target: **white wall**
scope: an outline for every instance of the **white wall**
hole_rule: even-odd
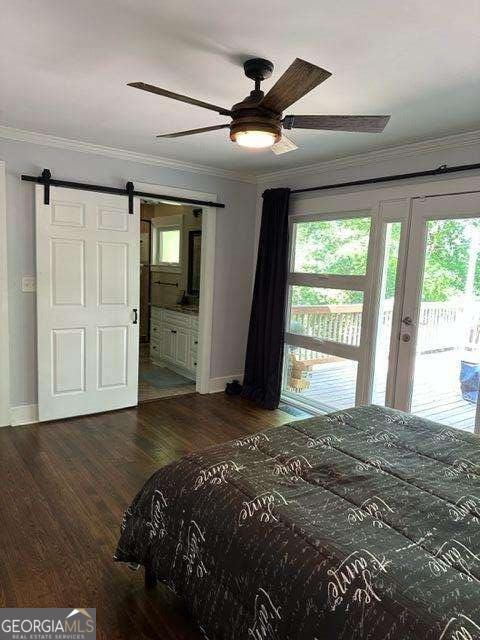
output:
[[[22,275],[35,275],[34,198],[33,184],[20,181],[20,174],[39,175],[43,168],[50,168],[54,178],[122,187],[127,180],[160,184],[218,194],[218,200],[227,206],[217,217],[217,226],[211,378],[217,378],[237,374],[243,370],[251,297],[255,219],[256,185],[208,175],[192,173],[118,159],[27,143],[0,140],[0,159],[6,162],[7,182],[7,220],[10,344],[10,401],[12,406],[35,404],[37,397],[36,366],[36,319],[35,294],[21,292]]]

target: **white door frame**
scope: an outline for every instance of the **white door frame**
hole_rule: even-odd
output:
[[[0,160],[0,364],[1,368],[0,383],[0,426],[9,425],[11,421],[10,416],[10,384],[9,335],[8,298],[7,257],[7,232],[6,209],[6,175],[5,162]]]
[[[216,221],[217,209],[213,207],[202,207],[202,239],[199,307],[199,347],[196,386],[196,392],[203,394],[209,393],[211,370],[212,334],[213,326],[213,305],[215,262]],[[213,202],[217,202],[217,194],[207,193],[163,185],[135,182],[135,189],[153,194],[177,197],[181,203],[182,198]]]
[[[290,241],[288,287],[294,285],[305,285],[315,287],[359,291],[363,292],[363,303],[364,309],[370,308],[370,294],[371,270],[374,232],[373,231],[374,217],[371,208],[362,209],[356,208],[355,209],[336,212],[329,211],[320,213],[306,214],[295,213],[289,217],[289,231]],[[295,223],[321,221],[352,219],[355,218],[372,218],[372,230],[369,237],[368,254],[368,265],[367,272],[363,275],[349,275],[302,273],[297,273],[293,270]],[[362,373],[365,369],[364,356],[366,352],[364,346],[366,322],[362,322],[360,341],[358,346],[334,341],[326,338],[322,339],[290,333],[286,326],[285,340],[286,344],[309,349],[326,354],[341,357],[358,363],[358,369],[355,399],[356,404],[361,404],[363,396],[363,378]],[[290,293],[287,300],[287,311],[286,318],[288,323],[290,317],[291,299]],[[286,392],[285,396],[291,397]],[[318,406],[322,408],[319,401]]]

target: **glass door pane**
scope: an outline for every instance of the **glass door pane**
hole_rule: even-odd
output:
[[[362,387],[360,377],[362,352],[361,345],[364,322],[370,237],[371,219],[368,211],[336,214],[329,213],[310,219],[303,217],[291,225],[291,251],[288,298],[289,302],[286,324],[285,352],[282,393],[286,401],[293,400],[322,411],[331,411],[354,406]]]
[[[358,346],[360,342],[363,307],[363,291],[358,291],[301,286],[291,286],[291,301],[290,320],[287,330],[292,333]]]
[[[395,295],[399,292],[397,279],[400,255],[400,244],[402,229],[402,222],[396,221],[385,224],[385,248],[380,291],[375,356],[375,361],[372,402],[384,406],[387,402],[387,383],[390,361],[391,337],[393,322]]]
[[[480,383],[480,220],[476,218],[457,219],[426,220],[426,238],[424,267],[420,293],[420,305],[417,326],[413,387],[411,401],[411,412],[451,426],[473,431]]]
[[[325,411],[331,411],[348,408],[355,405],[357,373],[358,363],[355,361],[291,345],[285,345],[283,389],[283,397],[293,399]]]
[[[330,219],[300,222],[295,224],[294,258],[291,271],[302,273],[306,273],[350,275],[365,275],[367,267],[367,259],[371,222],[370,217],[361,217],[357,216],[337,219]]]

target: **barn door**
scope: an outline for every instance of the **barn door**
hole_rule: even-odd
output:
[[[50,205],[45,205],[43,186],[36,185],[36,227],[38,358],[38,400],[40,421],[118,409],[137,404],[139,327],[138,320],[139,298],[139,205],[136,199],[134,214],[128,214],[128,202],[126,197],[62,188],[51,188]]]

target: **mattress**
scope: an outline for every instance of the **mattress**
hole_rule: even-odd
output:
[[[480,640],[480,437],[394,410],[369,405],[317,417],[258,432],[185,457],[159,470],[148,480],[125,513],[115,560],[143,565],[149,573],[170,588],[181,598],[209,640],[269,639]]]

